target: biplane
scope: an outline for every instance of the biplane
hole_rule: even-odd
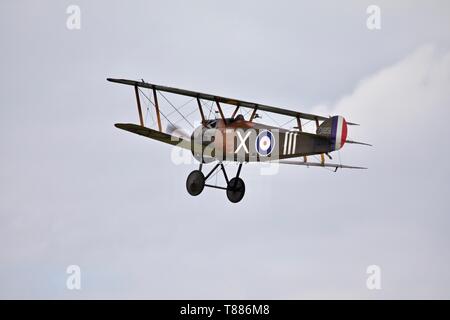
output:
[[[107,81],[132,86],[134,90],[139,118],[139,124],[129,123],[115,123],[117,128],[168,144],[189,150],[199,163],[199,167],[188,175],[186,185],[188,193],[193,196],[197,196],[207,187],[225,190],[229,200],[234,203],[241,201],[245,193],[245,184],[240,175],[243,163],[254,162],[266,162],[314,167],[334,168],[335,172],[338,168],[353,169],[365,169],[367,168],[325,162],[325,157],[332,159],[330,153],[341,149],[346,143],[368,145],[368,144],[347,139],[348,126],[358,125],[347,121],[340,115],[326,117],[287,109],[209,94],[153,84],[142,81],[108,78]],[[196,104],[194,111],[200,116],[199,125],[189,134],[174,124],[160,108],[160,99],[164,98],[176,112],[188,121],[180,111],[181,107],[177,108],[166,97],[163,93],[187,97]],[[296,124],[292,129],[261,123],[259,114],[261,112],[289,117]],[[145,126],[141,100],[141,96],[145,97],[156,117],[153,128]],[[223,174],[227,186],[220,186],[207,183],[208,179],[220,170]],[[236,175],[230,179],[223,164],[227,162],[234,162],[238,164]],[[302,121],[312,122],[315,126],[315,132],[306,132],[303,128]],[[216,163],[208,173],[202,171],[204,166],[210,163]],[[223,105],[227,105],[233,108],[231,114],[227,116]],[[320,157],[320,161],[308,161],[309,156]],[[163,127],[161,115],[165,118],[167,125]],[[143,91],[148,89],[148,95]],[[247,110],[245,115],[241,110]]]

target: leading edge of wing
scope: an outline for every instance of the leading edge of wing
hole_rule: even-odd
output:
[[[179,137],[170,135],[169,134],[152,129],[142,126],[130,123],[116,123],[115,126],[116,127],[123,130],[140,135],[159,141],[169,144],[181,147],[187,149],[191,149],[191,141],[183,139]]]
[[[318,120],[323,121],[329,118],[313,114],[305,113],[292,110],[249,102],[237,99],[228,98],[194,91],[164,86],[148,83],[147,82],[124,79],[107,78],[107,81],[127,85],[147,88],[170,93],[182,95],[212,101],[243,107],[250,108],[285,115],[310,120]],[[358,125],[354,123],[347,122],[348,125]]]
[[[155,140],[191,151],[194,150],[202,150],[205,157],[213,152],[213,148],[207,145],[200,145],[194,141],[190,139],[184,139],[180,137],[172,135],[162,132],[146,127],[131,123],[116,123],[114,127],[136,134]]]
[[[323,164],[315,162],[292,161],[286,160],[281,160],[279,161],[273,161],[273,162],[282,164],[299,165],[317,167],[331,167],[336,169],[340,168],[347,169],[369,169],[365,167],[353,166],[339,164],[325,163]]]

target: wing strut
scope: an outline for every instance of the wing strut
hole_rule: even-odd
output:
[[[321,155],[320,153],[321,159],[320,165],[321,164],[323,166],[325,166],[325,158],[323,152]],[[316,132],[319,127],[319,121],[316,117],[315,121],[316,125]]]
[[[138,86],[134,85],[136,99],[138,111],[140,123],[141,126],[144,126],[142,111],[141,106],[140,99],[139,95]]]
[[[302,131],[302,126],[300,117],[297,116],[296,119],[297,119],[297,123],[299,131],[302,132],[303,130]],[[307,156],[303,156],[304,162],[307,162]]]
[[[216,102],[217,106],[218,109],[221,117],[223,121],[225,121],[225,117],[221,108],[218,100],[214,101]]]
[[[232,114],[231,118],[234,118],[236,115],[239,109],[239,105],[237,105],[233,113]]]
[[[197,100],[198,106],[202,120],[202,123],[205,123],[206,119],[205,121],[205,118],[202,107],[201,103],[199,98],[197,96]]]
[[[153,90],[154,102],[156,111],[158,126],[159,131],[162,132],[161,122],[160,115],[159,106],[157,96],[156,90],[154,87]]]
[[[253,110],[253,111],[249,120],[251,122],[252,122],[256,115],[257,109],[257,108],[256,106]]]

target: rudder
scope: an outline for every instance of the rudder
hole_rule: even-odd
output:
[[[325,136],[330,139],[331,144],[331,148],[333,151],[338,150],[343,147],[346,141],[347,135],[347,124],[345,119],[341,116],[334,116],[324,121],[317,129],[316,132],[317,135]]]

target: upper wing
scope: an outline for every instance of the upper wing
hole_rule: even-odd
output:
[[[232,105],[260,110],[303,119],[324,121],[329,118],[327,117],[285,109],[284,108],[274,107],[251,102],[208,94],[187,90],[152,84],[141,81],[137,81],[124,79],[119,79],[107,78],[108,81],[123,84],[134,86],[147,88],[170,93],[188,96],[205,100],[214,101]],[[356,124],[347,122],[351,126]]]

